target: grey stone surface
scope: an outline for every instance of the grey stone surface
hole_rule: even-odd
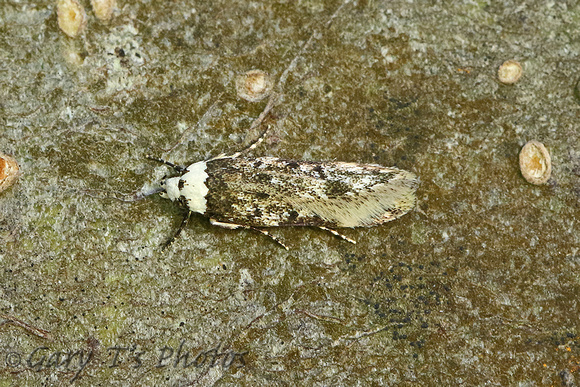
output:
[[[19,182],[0,197],[0,386],[45,384],[108,385],[572,385],[580,360],[579,315],[580,273],[580,165],[579,98],[575,95],[580,51],[580,7],[577,1],[196,1],[121,1],[110,24],[99,23],[85,0],[89,22],[83,36],[73,41],[58,30],[54,1],[1,1],[0,7],[0,151],[14,155],[23,170]],[[145,159],[147,153],[183,164],[240,149],[259,133],[247,130],[268,102],[251,103],[236,96],[235,77],[251,69],[263,69],[275,78],[280,99],[265,120],[272,128],[268,137],[252,154],[311,160],[338,160],[399,166],[420,176],[417,208],[399,220],[376,228],[343,231],[359,243],[354,246],[319,230],[307,228],[271,230],[292,249],[287,252],[260,234],[212,227],[203,217],[194,217],[180,239],[163,252],[158,247],[180,223],[181,209],[156,196],[129,202],[135,194],[153,188],[169,170]],[[518,154],[522,145],[533,138],[544,143],[552,155],[552,176],[546,186],[532,186],[519,173]],[[507,59],[519,60],[525,75],[513,86],[497,82],[497,67]],[[190,357],[176,364],[179,344]],[[67,362],[62,353],[79,351]]]

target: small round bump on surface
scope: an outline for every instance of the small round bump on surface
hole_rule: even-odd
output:
[[[236,88],[238,96],[251,102],[257,102],[263,99],[269,95],[273,86],[273,82],[270,75],[261,70],[250,70],[236,79]]]
[[[536,185],[540,185],[546,183],[550,177],[551,173],[551,158],[549,153],[543,144],[534,140],[527,143],[522,149],[519,156],[520,167],[522,175],[528,182]]]
[[[91,4],[93,11],[98,19],[103,22],[109,21],[112,17],[113,11],[116,7],[116,0],[91,0]]]
[[[74,38],[81,34],[87,23],[87,17],[83,6],[76,0],[58,0],[57,5],[57,14],[58,24],[61,30],[67,35],[72,38]]]
[[[523,74],[523,70],[521,64],[514,60],[508,60],[501,65],[498,70],[498,78],[501,83],[508,84],[513,84],[517,82]]]
[[[19,173],[19,167],[15,159],[11,157],[0,152],[0,192],[4,191],[12,185],[13,185],[17,178]]]

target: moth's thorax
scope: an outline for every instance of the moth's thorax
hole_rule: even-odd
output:
[[[164,183],[165,193],[161,196],[175,201],[182,198],[186,204],[189,210],[203,214],[205,213],[207,204],[206,197],[208,189],[205,183],[208,176],[206,172],[206,162],[201,161],[188,166],[181,176],[166,179]]]

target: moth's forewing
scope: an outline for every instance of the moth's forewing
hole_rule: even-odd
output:
[[[265,157],[256,159],[238,158],[215,159],[207,161],[207,209],[205,215],[219,221],[258,227],[295,226],[356,227],[374,226],[397,218],[408,212],[414,206],[417,181],[415,175],[407,171],[375,165],[337,162],[315,162],[283,160],[276,158]]]

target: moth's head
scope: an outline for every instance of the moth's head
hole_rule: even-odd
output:
[[[161,188],[164,190],[160,194],[161,197],[169,199],[173,201],[179,199],[180,195],[179,184],[180,176],[175,177],[167,178],[161,181]]]

